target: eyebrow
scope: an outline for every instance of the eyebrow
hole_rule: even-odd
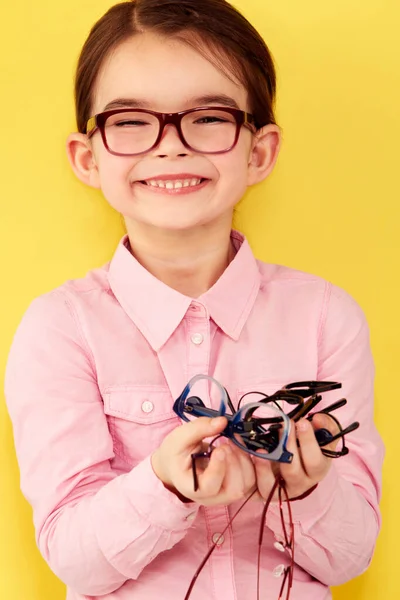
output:
[[[187,105],[192,107],[208,105],[224,106],[239,109],[239,106],[234,99],[224,94],[210,94],[190,99],[187,103]],[[150,109],[154,105],[148,101],[132,98],[117,98],[106,105],[103,110],[104,111],[110,110],[114,108],[137,108]]]

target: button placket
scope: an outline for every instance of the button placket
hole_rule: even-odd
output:
[[[230,517],[228,508],[224,506],[213,506],[204,508],[205,517],[208,534],[209,547],[215,544],[214,550],[209,558],[210,566],[213,572],[218,573],[219,577],[214,579],[215,598],[237,598],[235,584],[232,574],[234,566],[233,561],[233,551],[232,532],[230,528],[226,528],[229,522]]]
[[[218,506],[214,507],[204,507],[204,513],[209,543],[218,543],[209,559],[211,571],[219,573],[219,577],[214,580],[215,598],[236,598],[235,582],[232,578],[233,564],[233,552],[231,534],[229,530],[221,536],[229,520],[229,514],[225,506]],[[209,374],[210,348],[211,343],[210,322],[206,307],[202,305],[197,305],[199,310],[189,311],[186,322],[187,344],[187,373],[188,379],[198,374]],[[208,381],[202,380],[197,383],[192,393],[200,397],[206,406],[211,406]]]
[[[187,321],[187,345],[188,367],[187,371],[189,378],[195,375],[208,373],[208,369],[210,349],[209,320],[207,315],[200,316],[196,311],[196,317],[189,317]],[[195,388],[198,390],[203,388],[200,381],[200,387]],[[202,400],[207,402],[207,397]]]

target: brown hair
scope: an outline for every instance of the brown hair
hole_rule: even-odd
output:
[[[92,116],[93,96],[98,74],[106,57],[122,43],[136,35],[148,31],[176,39],[192,47],[204,56],[218,68],[223,68],[226,75],[232,74],[246,89],[249,95],[250,109],[258,127],[275,122],[273,109],[276,89],[276,75],[271,53],[260,35],[241,13],[225,0],[132,0],[114,5],[93,26],[80,53],[75,79],[75,106],[78,131],[85,134],[87,120]]]

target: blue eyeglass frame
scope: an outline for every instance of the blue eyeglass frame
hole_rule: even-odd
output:
[[[235,411],[233,407],[227,391],[216,379],[208,375],[199,374],[191,378],[180,395],[175,401],[173,407],[174,412],[185,422],[190,421],[185,412],[197,417],[213,417],[224,416],[228,421],[227,426],[217,437],[223,436],[229,438],[236,446],[250,454],[259,457],[278,462],[291,463],[293,459],[293,454],[287,450],[287,443],[291,427],[291,422],[289,417],[277,406],[271,404],[270,408],[275,412],[280,423],[281,435],[275,441],[277,446],[266,454],[257,452],[247,447],[245,443],[240,444],[235,437],[235,434],[241,435],[257,434],[253,429],[253,425],[252,421],[244,421],[243,416],[245,412],[251,409],[253,413],[257,408],[265,408],[265,403],[255,402],[250,403]],[[191,390],[198,380],[208,380],[215,384],[219,389],[221,393],[221,397],[220,406],[218,411],[205,407],[201,400],[196,396],[192,397],[188,397]],[[227,405],[231,409],[232,415],[226,412]]]

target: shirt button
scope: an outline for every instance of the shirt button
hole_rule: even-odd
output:
[[[213,533],[212,539],[213,543],[219,546],[224,542],[224,537],[223,535],[219,533],[215,533],[214,535]]]
[[[196,333],[191,336],[191,340],[193,344],[199,345],[202,343],[204,338],[202,334],[200,333]]]
[[[152,402],[147,400],[143,402],[141,406],[142,411],[146,413],[150,413],[153,410],[154,406]]]
[[[275,548],[281,552],[285,552],[285,548],[283,544],[280,542],[275,542],[274,545]]]
[[[277,578],[281,577],[285,570],[285,565],[281,564],[280,564],[273,569],[273,576]]]

